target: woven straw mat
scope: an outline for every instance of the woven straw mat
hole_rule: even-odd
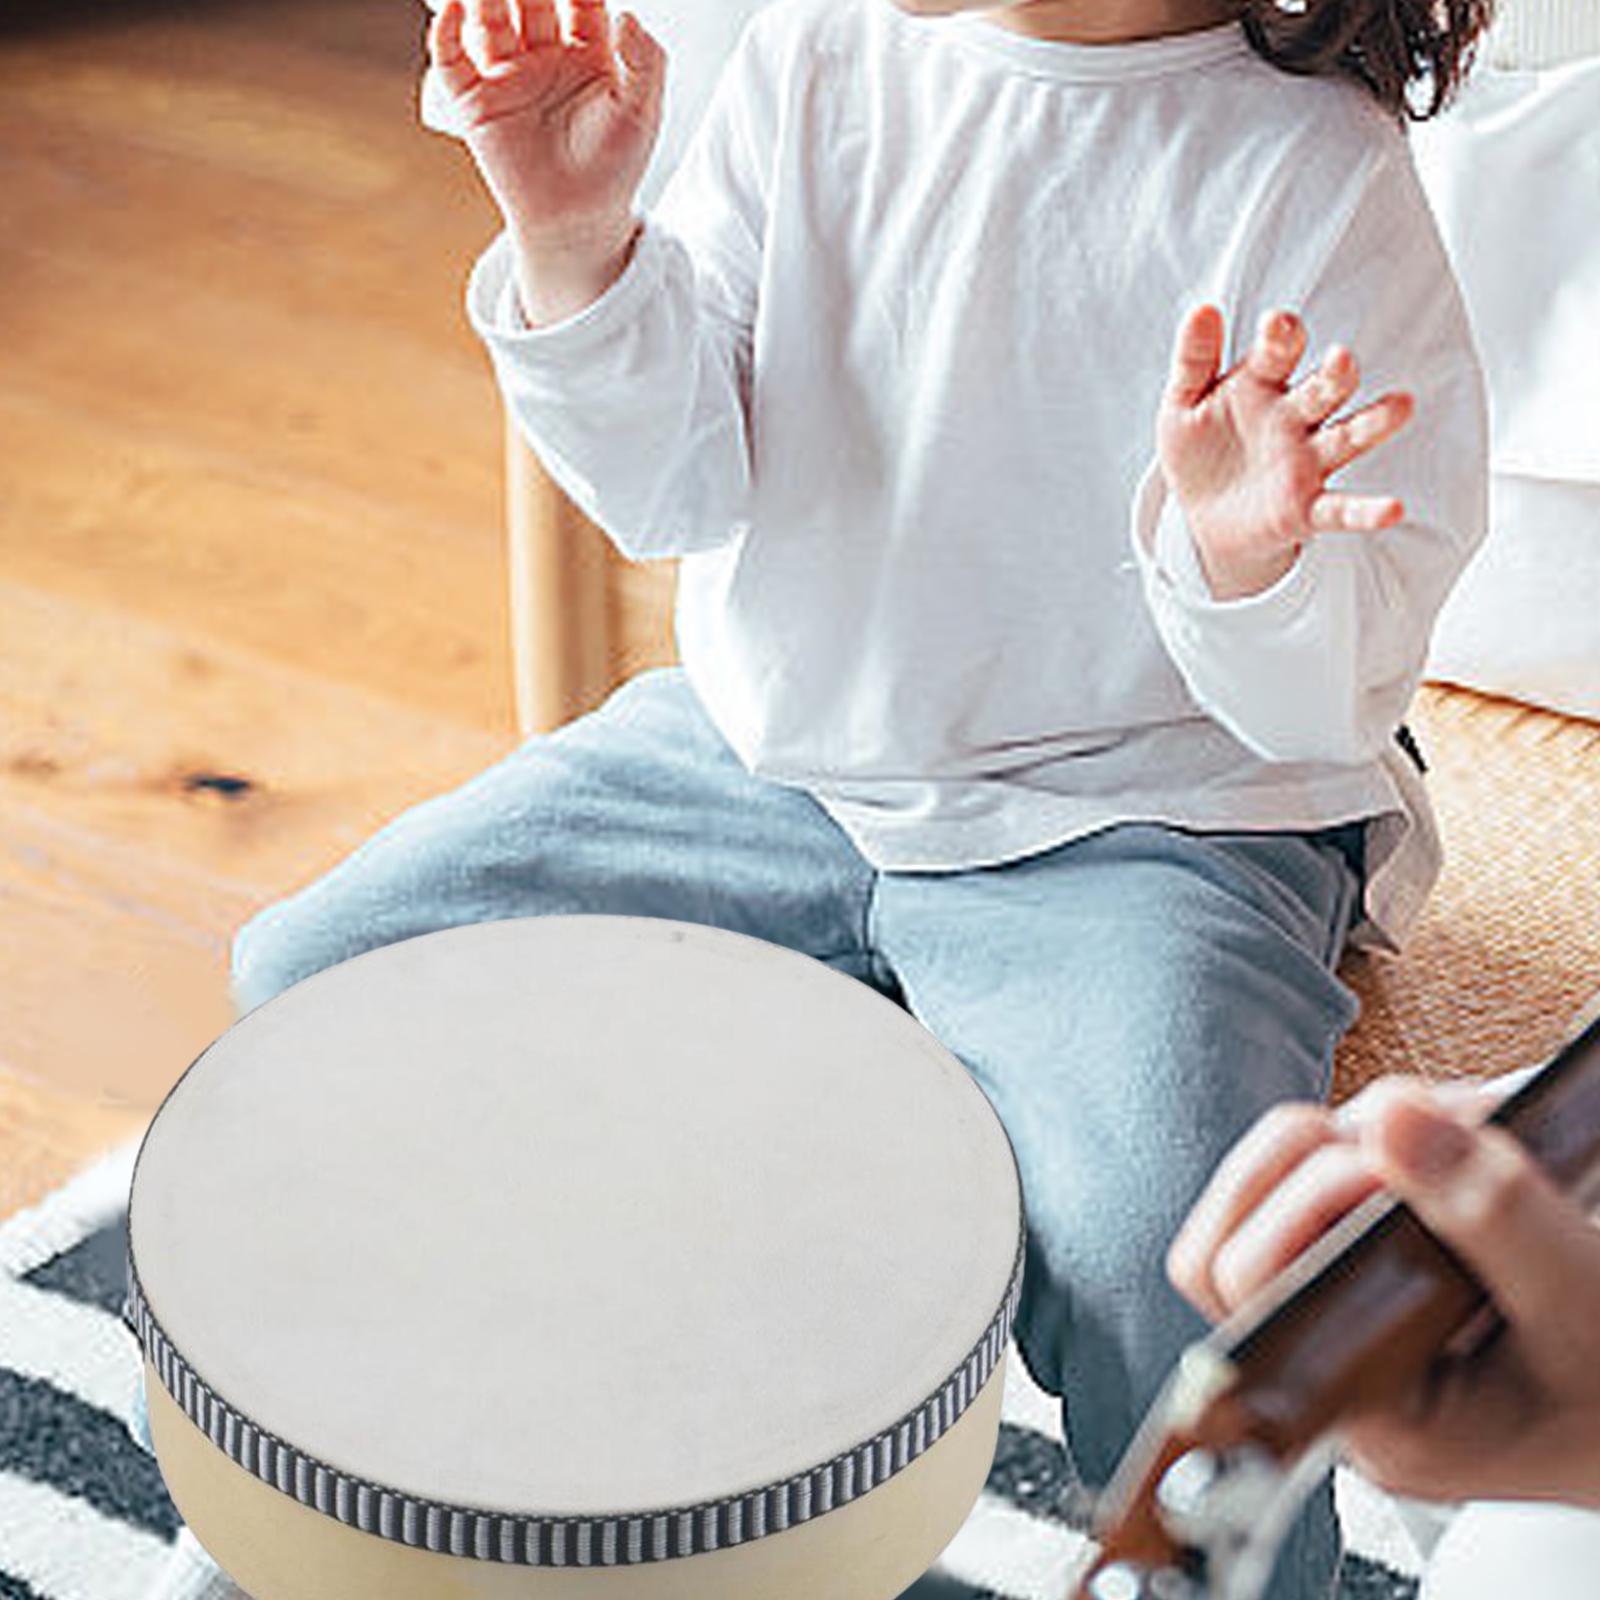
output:
[[[1439,820],[1446,859],[1441,879],[1400,957],[1347,954],[1340,973],[1362,1000],[1362,1014],[1338,1050],[1332,1098],[1340,1101],[1383,1072],[1410,1072],[1434,1077],[1487,1076],[1542,1061],[1568,1037],[1576,1016],[1600,989],[1600,725],[1454,687],[1425,684],[1408,717],[1429,765],[1428,785]]]

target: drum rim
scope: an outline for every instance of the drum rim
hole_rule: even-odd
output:
[[[127,1256],[128,1289],[120,1315],[173,1401],[222,1454],[254,1477],[312,1510],[392,1542],[454,1556],[541,1567],[636,1565],[705,1553],[753,1542],[862,1498],[930,1450],[971,1406],[1004,1356],[1020,1299],[1027,1233],[1019,1176],[1018,1237],[1006,1291],[983,1335],[940,1385],[897,1421],[816,1466],[734,1495],[676,1505],[580,1515],[510,1513],[431,1499],[337,1469],[271,1433],[215,1391],[172,1344],[144,1297],[130,1240]]]

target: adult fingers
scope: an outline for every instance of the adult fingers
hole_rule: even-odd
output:
[[[1311,529],[1318,532],[1373,531],[1390,526],[1404,517],[1403,501],[1390,497],[1359,496],[1340,493],[1324,493],[1314,500],[1310,508]]]
[[[1560,1381],[1575,1375],[1593,1384],[1593,1330],[1600,1325],[1600,1234],[1578,1203],[1560,1191],[1514,1137],[1492,1123],[1472,1126],[1445,1113],[1422,1096],[1397,1096],[1362,1138],[1386,1184],[1475,1271],[1515,1333],[1530,1367]]]
[[[1259,323],[1255,342],[1245,360],[1246,367],[1261,381],[1281,386],[1287,383],[1303,355],[1306,344],[1306,331],[1300,319],[1293,312],[1277,311],[1265,314]]]
[[[1231,1311],[1273,1278],[1352,1209],[1380,1188],[1370,1157],[1354,1145],[1334,1141],[1313,1151],[1256,1207],[1218,1251],[1211,1267],[1212,1278],[1222,1303]]]
[[[1219,1250],[1254,1208],[1307,1156],[1336,1137],[1332,1117],[1325,1107],[1309,1103],[1284,1103],[1267,1111],[1224,1157],[1174,1239],[1167,1255],[1167,1271],[1173,1283],[1199,1310],[1215,1319],[1225,1314],[1228,1308],[1213,1278],[1213,1264]]]
[[[1194,406],[1209,390],[1218,376],[1223,344],[1223,319],[1219,308],[1208,304],[1196,308],[1186,316],[1176,336],[1166,396],[1167,403],[1186,408]]]
[[[1415,402],[1410,394],[1402,391],[1388,394],[1347,418],[1322,428],[1313,438],[1312,447],[1325,477],[1393,435],[1410,421],[1415,412]]]
[[[431,18],[428,33],[428,45],[430,56],[443,86],[451,95],[461,95],[472,89],[479,82],[479,75],[464,47],[462,36],[464,9],[459,0],[444,0],[444,4]]]
[[[1415,1100],[1420,1094],[1459,1120],[1474,1122],[1488,1116],[1513,1085],[1510,1081],[1525,1075],[1513,1074],[1490,1079],[1434,1080],[1417,1075],[1396,1073],[1377,1077],[1354,1096],[1342,1103],[1333,1113],[1335,1125],[1347,1137],[1358,1138],[1385,1114],[1385,1108],[1397,1099]]]

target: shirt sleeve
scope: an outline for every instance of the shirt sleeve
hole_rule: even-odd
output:
[[[1361,388],[1341,416],[1393,389],[1407,389],[1417,402],[1407,427],[1330,478],[1330,490],[1401,497],[1407,519],[1385,530],[1312,535],[1289,572],[1263,593],[1227,602],[1212,598],[1181,508],[1154,462],[1146,469],[1135,496],[1131,530],[1148,605],[1169,654],[1198,704],[1265,760],[1366,763],[1388,748],[1421,679],[1434,622],[1447,594],[1486,533],[1488,487],[1488,415],[1483,375],[1462,301],[1402,134],[1376,153],[1345,221],[1302,295],[1234,309],[1235,338],[1252,337],[1261,313],[1280,306],[1298,311],[1308,329],[1307,354],[1294,379],[1303,378],[1334,342],[1353,349],[1362,372]]]
[[[465,296],[469,321],[488,349],[502,396],[517,426],[554,480],[630,560],[665,558],[716,548],[738,537],[746,527],[751,488],[748,430],[752,334],[766,216],[766,172],[776,125],[774,61],[760,13],[745,25],[681,161],[654,210],[645,215],[624,271],[600,297],[567,319],[531,329],[522,316],[515,286],[510,238],[502,231],[474,265]]]

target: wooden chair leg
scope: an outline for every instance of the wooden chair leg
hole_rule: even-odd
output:
[[[604,537],[555,484],[506,416],[506,472],[513,669],[517,723],[523,737],[550,730],[597,706],[615,686],[618,668],[617,634],[611,596],[610,569],[612,553]]]

